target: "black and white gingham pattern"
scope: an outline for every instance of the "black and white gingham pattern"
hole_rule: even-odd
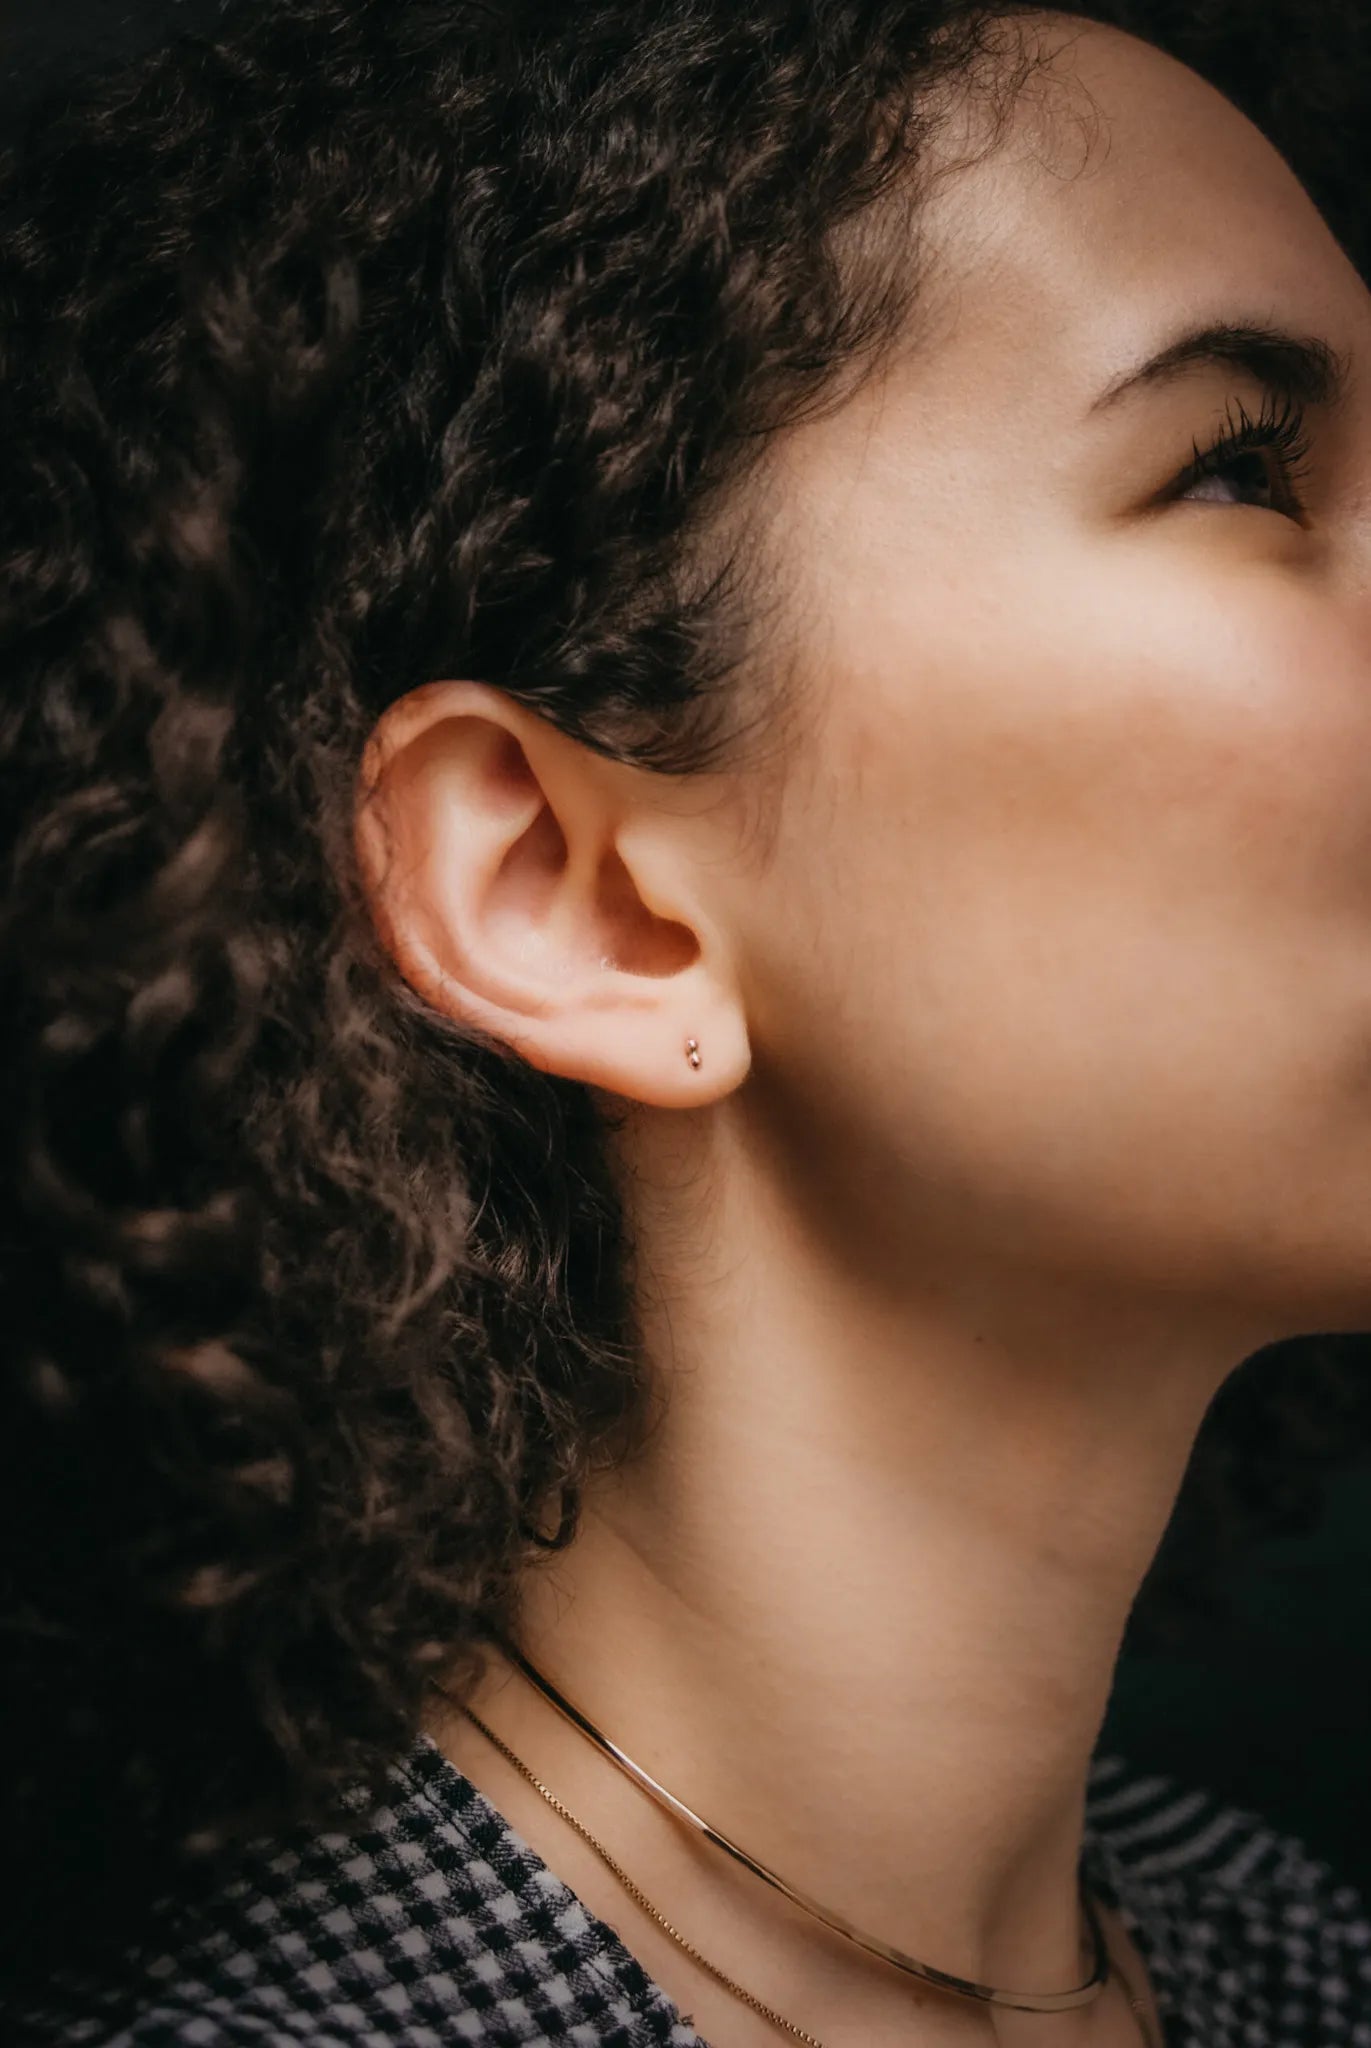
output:
[[[1364,1901],[1291,1837],[1281,1835],[1254,1816],[1162,1777],[1132,1773],[1119,1758],[1097,1758],[1091,1776],[1087,1843],[1097,1890],[1120,1908],[1156,1990],[1170,2048],[1371,2048],[1371,1921]]]
[[[393,1770],[388,1802],[368,1813],[359,1799],[348,1830],[259,1845],[212,1902],[168,1920],[165,1950],[134,1984],[57,1986],[4,2037],[28,2048],[249,2048],[451,2048],[467,2040],[501,2048],[548,2041],[586,2048],[705,2048],[699,2037],[606,1925],[591,1916],[426,1738]],[[1086,1852],[1094,1888],[1119,1909],[1150,1969],[1170,2048],[1371,2048],[1371,1929],[1363,1902],[1300,1847],[1247,1814],[1106,1757],[1092,1765]]]

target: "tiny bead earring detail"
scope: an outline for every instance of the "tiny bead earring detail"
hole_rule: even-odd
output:
[[[698,1042],[695,1038],[691,1037],[686,1040],[685,1050],[688,1061],[692,1068],[697,1069],[701,1066],[701,1057]]]

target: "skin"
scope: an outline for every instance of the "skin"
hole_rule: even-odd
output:
[[[1306,1330],[1367,1327],[1371,1296],[1371,418],[1357,370],[1371,340],[1371,299],[1288,168],[1240,114],[1189,71],[1129,36],[1044,15],[1058,91],[1030,90],[1000,147],[938,183],[922,222],[935,262],[909,346],[842,408],[771,443],[762,475],[770,548],[804,601],[791,618],[803,713],[779,788],[725,775],[678,782],[600,761],[476,678],[435,681],[389,711],[368,750],[358,839],[381,927],[404,974],[431,1001],[604,1093],[640,1255],[648,1353],[669,1401],[644,1455],[593,1485],[577,1543],[529,1582],[524,1647],[634,1758],[764,1860],[870,1929],[944,1968],[1002,1986],[1056,1990],[1080,1980],[1075,1879],[1086,1779],[1129,1609],[1165,1526],[1204,1410],[1231,1369],[1263,1343]],[[1139,2033],[1118,1992],[1050,2019],[951,2000],[869,1962],[686,1837],[497,1661],[475,1704],[706,1954],[827,2044],[1135,2048]],[[1203,364],[1091,413],[1105,386],[1198,317],[1278,323],[1326,339],[1353,371],[1341,410],[1314,410],[1302,515],[1272,508],[1273,455],[1167,497],[1191,455],[1264,395],[1246,371]],[[779,2039],[676,1949],[460,1714],[434,1709],[434,1736],[718,2044]],[[1126,1930],[1110,1923],[1117,1955],[1142,1979]]]

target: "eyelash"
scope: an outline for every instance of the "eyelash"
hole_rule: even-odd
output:
[[[1275,504],[1270,508],[1296,517],[1305,511],[1296,486],[1307,476],[1312,445],[1306,409],[1290,398],[1277,405],[1269,393],[1255,420],[1239,400],[1229,401],[1229,431],[1204,450],[1192,442],[1193,458],[1174,485],[1176,495],[1245,454],[1270,448],[1278,458],[1280,481],[1289,505]]]

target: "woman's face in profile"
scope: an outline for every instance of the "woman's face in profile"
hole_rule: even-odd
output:
[[[1050,16],[1067,49],[1021,100],[1003,143],[941,181],[920,220],[926,280],[909,347],[850,404],[773,446],[762,480],[776,554],[800,599],[800,674],[813,706],[765,875],[741,874],[730,910],[749,980],[749,1016],[779,1070],[814,1103],[800,1141],[832,1160],[854,1223],[873,1244],[917,1216],[962,1252],[989,1239],[1047,1270],[1187,1297],[1281,1331],[1313,1318],[1363,1327],[1371,1298],[1371,403],[1362,368],[1371,339],[1371,298],[1289,168],[1232,104],[1171,58],[1113,32]],[[1206,327],[1231,331],[1124,386],[1147,360]],[[1238,444],[1190,467],[1227,434]]]

